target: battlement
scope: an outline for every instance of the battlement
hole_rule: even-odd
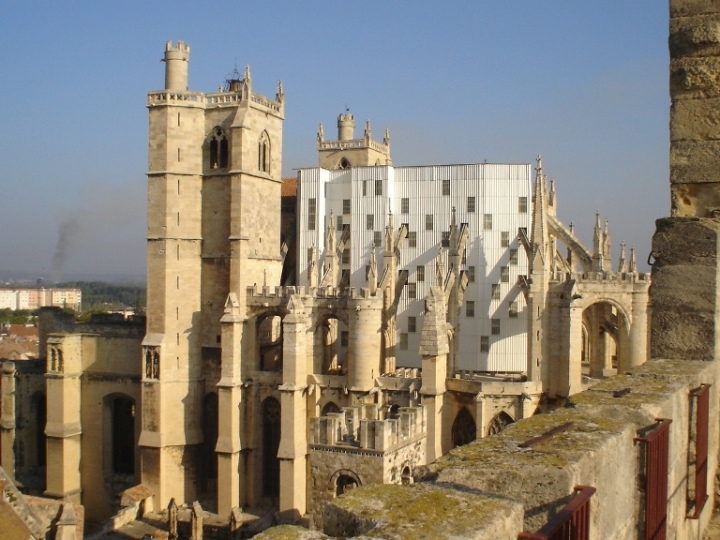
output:
[[[551,276],[551,281],[560,282],[574,280],[578,282],[587,283],[618,282],[634,283],[638,282],[650,284],[650,274],[646,273],[624,272],[567,272],[557,271]]]
[[[254,303],[264,298],[269,299],[288,298],[293,295],[298,295],[302,297],[322,299],[365,299],[376,298],[377,296],[371,292],[369,288],[356,288],[352,287],[344,288],[330,287],[285,286],[269,287],[259,287],[255,285],[246,288],[247,298]]]
[[[326,141],[318,141],[318,150],[336,150],[359,149],[369,148],[381,152],[388,152],[388,145],[370,139],[360,138],[360,139]]]
[[[186,53],[190,53],[190,46],[182,41],[178,40],[176,45],[173,45],[173,41],[171,40],[166,42],[165,52],[174,51],[178,51]]]
[[[238,104],[246,100],[241,92],[223,92],[207,94],[202,92],[171,89],[148,92],[147,106],[151,107],[164,105],[187,106],[198,106],[205,107]],[[282,111],[282,103],[253,92],[250,97],[250,101],[254,104],[279,115]]]

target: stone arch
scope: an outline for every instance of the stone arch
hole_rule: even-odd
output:
[[[405,461],[402,466],[401,471],[401,477],[400,475],[401,484],[408,485],[414,483],[414,480],[412,474],[412,467],[410,461]]]
[[[487,435],[489,436],[494,435],[502,431],[509,425],[516,421],[505,411],[501,411],[501,412],[494,416],[490,422],[487,429]]]
[[[207,144],[208,168],[213,169],[224,169],[229,167],[229,145],[227,136],[224,131],[220,126],[215,126],[210,133],[207,139],[206,146]]]
[[[350,169],[352,166],[350,162],[347,158],[343,157],[338,163],[337,169]]]
[[[353,489],[362,485],[362,482],[358,474],[351,470],[347,469],[340,469],[333,474],[331,478],[330,485],[333,487],[334,497],[341,495]]]
[[[617,367],[621,356],[630,354],[630,346],[629,339],[631,322],[628,312],[620,302],[603,297],[599,297],[588,303],[582,310],[581,326],[584,330],[579,337],[582,341],[579,348],[581,356],[580,360],[584,360],[588,366],[590,378],[603,378],[612,369]]]
[[[103,430],[103,444],[105,460],[105,470],[108,475],[134,476],[136,471],[135,460],[136,436],[136,399],[124,393],[112,393],[105,396],[103,400],[104,417]]]
[[[467,407],[463,407],[458,413],[452,426],[452,439],[454,447],[465,445],[475,440],[477,436],[476,425],[475,421]]]
[[[340,413],[340,408],[332,401],[330,401],[324,405],[321,412],[321,416],[327,416],[328,414],[335,413]]]
[[[281,409],[279,401],[272,397],[267,397],[262,403],[261,407],[262,419],[262,492],[264,497],[268,497],[274,500],[278,499],[280,487],[280,463],[277,457],[281,433]]]

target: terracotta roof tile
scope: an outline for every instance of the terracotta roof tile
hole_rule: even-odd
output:
[[[297,177],[288,177],[282,179],[281,196],[284,197],[297,197]]]

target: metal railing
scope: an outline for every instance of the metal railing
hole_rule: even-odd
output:
[[[518,534],[518,540],[588,540],[590,525],[590,499],[597,490],[592,486],[575,486],[574,490],[578,494],[543,526],[536,533],[522,533]]]
[[[645,540],[665,540],[666,536],[668,488],[668,468],[670,424],[673,420],[667,419],[658,419],[658,424],[644,437],[638,437],[634,440],[645,444]]]

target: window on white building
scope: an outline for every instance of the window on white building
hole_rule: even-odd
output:
[[[501,234],[501,247],[508,247],[509,245],[509,232],[507,231],[502,231]]]
[[[526,197],[519,197],[518,206],[519,213],[527,213],[528,209],[528,198]]]
[[[475,302],[473,301],[466,301],[466,317],[474,317],[475,315]]]
[[[501,288],[500,284],[492,284],[491,287],[491,299],[494,300],[500,300],[501,296]]]
[[[317,202],[315,198],[308,199],[308,230],[315,230],[316,226],[317,216],[316,217]]]
[[[382,180],[375,180],[375,184],[374,189],[376,197],[377,196],[381,196],[382,194]]]
[[[412,231],[408,233],[408,246],[411,247],[416,247],[417,245],[417,236],[416,232]]]
[[[476,197],[472,196],[467,198],[467,212],[469,213],[473,213],[475,212],[476,204],[475,206],[476,200],[475,198]]]
[[[417,318],[413,316],[409,317],[408,318],[408,332],[410,333],[414,333],[416,332]]]
[[[409,213],[409,198],[401,198],[401,213],[405,214]]]
[[[491,319],[491,334],[494,335],[500,335],[501,332],[500,319]]]
[[[344,199],[342,205],[343,203],[343,214],[347,215],[351,213],[351,200],[348,199]]]
[[[509,267],[507,266],[501,266],[501,282],[505,283],[509,283]]]
[[[518,305],[517,301],[513,301],[509,302],[508,314],[509,318],[517,318],[518,316]]]
[[[484,214],[484,218],[483,225],[484,230],[492,230],[493,220],[492,214]]]
[[[421,265],[416,267],[416,281],[419,282],[423,282],[425,279],[425,267]]]
[[[451,180],[447,179],[442,181],[442,195],[445,196],[449,196],[450,194],[450,181]]]
[[[485,353],[489,352],[489,336],[481,336],[480,341],[480,352],[484,352]]]
[[[432,214],[429,214],[425,215],[425,230],[428,231],[432,231],[433,229],[433,216]]]
[[[366,216],[366,230],[373,230],[374,228],[374,216],[373,214],[369,214],[367,215]]]
[[[512,265],[517,265],[518,263],[518,249],[514,248],[509,250],[509,264]]]

